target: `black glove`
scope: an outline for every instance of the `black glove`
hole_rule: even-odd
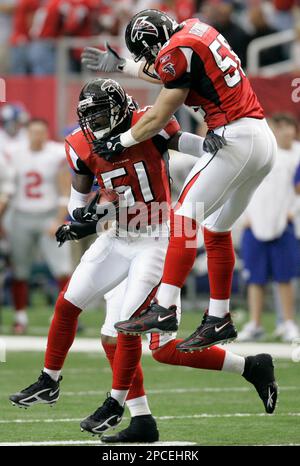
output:
[[[97,191],[90,201],[90,202],[87,203],[85,207],[79,208],[74,209],[73,214],[72,212],[73,217],[77,222],[82,223],[97,222],[99,219],[96,213],[97,201],[98,203],[99,195],[99,191]]]
[[[126,148],[121,144],[120,135],[116,136],[115,136],[108,139],[94,140],[93,142],[94,152],[98,154],[101,157],[108,161],[109,160],[116,155],[117,155],[123,152]]]
[[[96,233],[97,222],[89,223],[77,223],[73,222],[73,223],[61,225],[57,230],[55,234],[58,243],[60,248],[66,241],[71,241],[78,240],[85,237],[90,235]]]
[[[203,143],[203,148],[205,152],[214,153],[215,153],[225,145],[227,144],[226,140],[224,136],[220,136],[216,134],[211,130],[210,129],[207,133]]]

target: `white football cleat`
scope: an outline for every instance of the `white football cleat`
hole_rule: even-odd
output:
[[[299,338],[300,334],[299,329],[296,323],[292,320],[288,320],[284,322],[284,331],[282,335],[282,341],[287,342],[291,342],[296,339]]]
[[[236,340],[241,342],[244,341],[253,341],[261,339],[265,333],[263,327],[259,326],[257,326],[255,322],[251,321],[247,323],[246,323],[242,329],[238,334],[238,339]]]

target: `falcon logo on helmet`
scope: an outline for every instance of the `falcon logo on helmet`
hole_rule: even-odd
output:
[[[132,42],[138,41],[142,40],[144,35],[150,35],[158,37],[158,31],[156,27],[149,21],[147,21],[148,16],[144,16],[136,19],[131,32],[131,38]]]
[[[119,94],[121,100],[125,99],[124,98],[124,92],[122,88],[118,85],[116,85],[116,82],[111,79],[106,79],[101,86],[101,89],[110,93],[114,93],[115,92]]]
[[[136,62],[143,60],[145,61],[143,72],[152,78],[159,79],[152,67],[161,49],[174,33],[180,30],[183,26],[178,24],[175,20],[166,14],[158,10],[148,9],[140,12],[133,17],[127,26],[125,34],[125,39],[127,47],[133,56]]]

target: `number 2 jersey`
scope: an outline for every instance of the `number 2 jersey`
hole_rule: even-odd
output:
[[[202,112],[209,129],[213,129],[240,118],[249,117],[260,119],[264,118],[264,112],[241,66],[240,60],[223,36],[214,28],[196,19],[190,19],[182,23],[182,29],[175,33],[161,49],[155,62],[155,69],[166,88],[188,88],[189,92],[186,99],[185,104],[191,107],[199,108]]]
[[[127,227],[129,222],[136,227],[142,225],[154,225],[168,220],[171,200],[169,176],[169,170],[167,146],[169,139],[178,132],[180,128],[176,119],[172,118],[167,125],[157,136],[126,149],[123,153],[108,161],[93,152],[80,128],[76,130],[66,138],[65,145],[67,159],[72,169],[78,174],[91,174],[96,177],[100,188],[114,189],[124,196],[128,207],[127,223],[123,226]],[[131,127],[140,119],[147,109],[133,111],[131,122]],[[139,218],[140,222],[134,223],[134,218]],[[124,223],[120,218],[120,224]],[[138,208],[143,207],[141,212]]]
[[[27,140],[10,143],[5,147],[4,151],[14,178],[15,192],[12,200],[12,204],[15,209],[24,213],[37,214],[56,210],[59,206],[58,176],[66,165],[64,149],[64,144],[53,141],[46,142],[41,150],[37,151],[32,151]]]

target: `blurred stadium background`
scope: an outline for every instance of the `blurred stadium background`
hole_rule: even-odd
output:
[[[234,229],[236,264],[233,288],[232,307],[242,340],[255,343],[237,343],[230,348],[244,354],[268,349],[281,360],[279,368],[283,382],[283,396],[287,395],[282,415],[275,427],[257,414],[258,410],[251,403],[251,394],[246,407],[230,390],[230,382],[241,395],[244,388],[228,378],[223,379],[226,393],[216,392],[220,382],[212,375],[196,378],[186,369],[186,388],[181,380],[182,369],[159,367],[151,361],[146,361],[146,378],[156,415],[174,414],[174,403],[163,398],[172,384],[178,405],[178,417],[174,421],[173,430],[162,422],[163,438],[170,440],[199,441],[195,431],[201,415],[209,424],[200,442],[208,445],[214,442],[243,443],[241,431],[251,424],[257,427],[256,433],[250,435],[250,443],[300,443],[300,433],[291,424],[293,415],[300,415],[299,384],[299,361],[300,241],[300,0],[294,0],[135,0],[0,0],[0,74],[5,83],[6,99],[0,105],[0,277],[1,283],[0,348],[8,347],[7,364],[0,364],[1,392],[0,441],[65,441],[75,439],[72,422],[86,414],[109,384],[109,368],[101,353],[99,337],[105,303],[98,303],[81,318],[78,339],[66,369],[68,375],[67,392],[63,408],[50,416],[72,420],[61,423],[56,434],[46,423],[50,413],[41,411],[31,414],[25,431],[6,401],[7,394],[38,372],[48,327],[57,293],[78,262],[89,241],[82,241],[52,255],[55,228],[66,213],[65,206],[54,201],[48,206],[40,203],[40,180],[32,168],[27,174],[22,167],[23,148],[29,143],[44,146],[49,143],[56,154],[53,172],[47,181],[53,197],[67,199],[70,175],[63,161],[63,138],[77,126],[76,105],[80,88],[92,75],[81,68],[80,53],[85,45],[104,47],[106,40],[122,54],[128,55],[124,43],[124,29],[131,16],[145,8],[157,8],[172,14],[179,22],[194,16],[215,26],[224,36],[241,59],[275,133],[280,149],[281,163]],[[200,239],[197,261],[183,293],[184,314],[181,335],[186,337],[199,321],[199,311],[205,308],[208,296],[208,284],[205,253]],[[158,91],[154,85],[119,75],[113,75],[142,106],[153,103]],[[194,157],[174,155],[171,160],[174,200],[186,175],[195,162]],[[183,129],[203,135],[206,129],[201,118],[182,108],[177,115]],[[267,247],[272,249],[277,257],[267,268],[268,282],[259,280]],[[230,429],[232,436],[225,434],[223,428],[236,418],[228,412],[245,413]],[[75,396],[77,392],[89,386],[90,398],[84,397],[85,409]],[[195,403],[183,396],[202,389],[202,398]],[[219,435],[213,428],[214,413],[225,415],[219,419]],[[42,232],[35,226],[24,228],[31,222],[48,224]],[[190,416],[189,420],[179,419],[183,409]],[[25,196],[29,196],[34,215],[29,210]],[[38,428],[38,421],[45,422],[42,429]],[[99,369],[98,379],[92,375]],[[77,380],[81,373],[85,380]],[[212,391],[215,405],[209,395]],[[268,233],[260,235],[266,229]]]

